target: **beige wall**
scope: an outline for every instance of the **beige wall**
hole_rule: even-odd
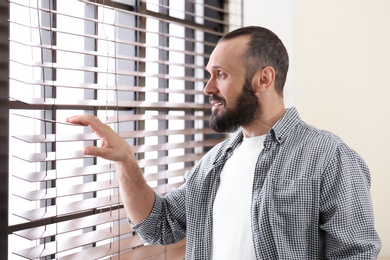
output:
[[[289,52],[293,54],[292,70],[288,76],[294,79],[287,88],[294,91],[293,105],[297,107],[303,119],[316,126],[336,133],[364,157],[372,172],[372,195],[375,213],[376,227],[382,239],[383,247],[379,259],[390,259],[390,132],[390,73],[390,0],[330,0],[324,1],[296,0],[290,10],[292,14],[288,22],[284,16],[279,20],[275,18],[280,16],[280,9],[284,9],[282,1],[278,0],[271,4],[266,1],[256,1],[244,0],[244,25],[257,24],[273,28],[289,46]],[[257,17],[274,17],[271,22]],[[293,30],[293,37],[291,37],[289,30]]]

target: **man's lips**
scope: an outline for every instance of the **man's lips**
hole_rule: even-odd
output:
[[[224,104],[224,100],[221,98],[219,98],[211,96],[209,99],[209,101],[213,108],[220,106],[222,106]]]
[[[211,101],[213,102],[210,102],[213,107],[215,107],[223,105],[223,103],[221,102],[215,101]]]

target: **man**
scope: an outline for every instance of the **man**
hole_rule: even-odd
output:
[[[193,259],[341,259],[376,259],[381,246],[380,240],[374,228],[374,220],[370,192],[370,177],[368,168],[360,156],[333,134],[310,126],[301,120],[295,108],[286,109],[283,100],[283,90],[288,69],[288,53],[280,40],[273,32],[261,27],[244,27],[228,33],[221,39],[210,57],[207,67],[210,77],[204,89],[205,94],[209,95],[212,106],[211,127],[218,132],[233,132],[241,128],[234,136],[215,146],[186,174],[186,183],[178,189],[174,189],[163,197],[156,195],[143,179],[142,173],[130,148],[125,141],[110,128],[93,116],[77,116],[66,119],[72,123],[90,126],[102,140],[102,147],[86,147],[83,153],[98,156],[114,161],[117,168],[122,199],[131,225],[149,243],[167,244],[176,242],[186,237],[186,259]]]

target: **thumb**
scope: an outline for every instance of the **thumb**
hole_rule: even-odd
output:
[[[92,146],[88,146],[86,147],[85,147],[83,152],[84,152],[85,155],[90,155],[99,156],[98,147]]]
[[[83,152],[84,152],[85,155],[88,155],[100,157],[109,160],[110,158],[110,153],[108,149],[102,147],[102,148],[94,146],[89,146],[85,147]]]

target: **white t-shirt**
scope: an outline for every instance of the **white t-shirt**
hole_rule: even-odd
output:
[[[263,148],[263,143],[266,135],[248,138],[244,138],[240,146],[235,149],[233,154],[226,162],[220,176],[220,182],[213,207],[212,259],[215,260],[252,260],[256,259],[253,245],[251,227],[251,216],[250,211],[252,196],[252,188],[255,166],[259,155]]]

